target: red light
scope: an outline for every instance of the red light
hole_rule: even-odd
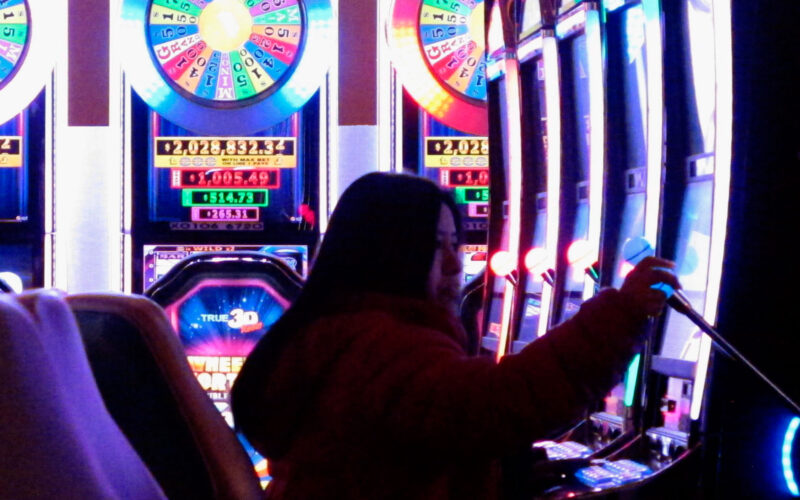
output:
[[[548,253],[544,248],[538,247],[534,247],[527,252],[524,260],[525,266],[535,281],[540,282],[543,280],[542,274],[547,271],[547,263]]]
[[[490,262],[490,270],[497,276],[508,276],[515,268],[513,260],[509,251],[501,250],[492,255]]]
[[[576,240],[571,243],[567,251],[567,260],[572,266],[582,260],[590,258],[591,247],[588,241],[581,239],[580,240]]]

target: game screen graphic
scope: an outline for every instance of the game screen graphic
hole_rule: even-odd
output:
[[[143,254],[144,270],[144,289],[148,288],[164,276],[171,269],[183,259],[197,253],[213,252],[256,251],[274,256],[280,259],[301,276],[305,278],[308,268],[308,248],[304,245],[145,245]]]
[[[27,220],[28,216],[27,184],[28,180],[24,140],[25,134],[24,115],[21,114],[0,126],[0,223],[7,222],[19,222]]]
[[[286,120],[252,136],[244,137],[220,137],[198,136],[172,123],[155,113],[150,111],[150,132],[149,219],[154,222],[186,223],[191,225],[181,229],[260,230],[266,226],[298,221],[301,215],[308,212],[302,205],[304,185],[302,162],[302,145],[299,136],[301,116],[296,113]]]
[[[165,312],[183,344],[190,367],[198,381],[230,426],[234,427],[229,398],[230,390],[246,358],[260,339],[289,306],[289,302],[263,281],[251,278],[233,279],[210,279],[202,281],[177,301],[165,308]],[[260,472],[262,484],[269,481],[267,461],[245,440],[240,437],[256,469]]]

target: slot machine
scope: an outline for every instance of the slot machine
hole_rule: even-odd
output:
[[[0,3],[0,276],[12,290],[19,292],[23,289],[53,285],[53,246],[54,242],[52,158],[53,122],[53,71],[55,60],[51,44],[62,42],[64,15],[62,2],[50,3],[33,0],[5,0]]]
[[[332,43],[332,12],[328,0],[218,1],[126,0],[122,4],[122,24],[128,48],[124,61],[127,157],[124,177],[123,242],[125,260],[123,281],[125,289],[137,291],[150,287],[182,258],[195,253],[211,251],[263,251],[283,257],[303,275],[310,253],[318,238],[318,192],[326,174],[319,171],[321,111],[318,89],[327,71]]]
[[[395,126],[402,127],[402,164],[405,171],[431,179],[453,195],[461,214],[463,241],[461,247],[464,257],[463,263],[465,284],[480,274],[486,264],[486,236],[488,228],[489,186],[489,157],[488,118],[486,110],[487,80],[483,1],[397,0],[393,3],[388,32],[393,64],[403,88],[402,109]]]
[[[664,45],[664,105],[667,123],[662,202],[657,230],[659,254],[677,262],[676,273],[683,286],[682,292],[695,310],[713,324],[719,306],[720,279],[724,257],[731,169],[731,101],[726,99],[731,90],[730,37],[730,5],[723,2],[700,3],[688,1],[667,5],[655,18],[663,19]],[[571,498],[583,494],[634,495],[668,497],[697,494],[706,429],[704,405],[708,390],[707,377],[710,358],[711,340],[686,317],[671,309],[662,316],[643,359],[645,397],[638,403],[642,406],[641,426],[632,438],[586,468],[580,469],[568,483],[548,493],[551,498]],[[625,221],[626,211],[646,220],[650,199],[642,211],[635,173],[623,163],[619,166],[625,179],[625,196],[616,209],[621,229],[634,226]],[[609,36],[643,13],[648,20],[653,6],[643,1],[641,14],[634,3],[609,14]],[[620,280],[625,268],[638,263],[612,252],[613,262],[601,266],[611,281]],[[638,31],[627,33],[622,57],[630,57]],[[623,81],[614,83],[635,92],[622,73]],[[639,225],[645,235],[652,226],[645,223]],[[611,125],[622,116],[612,117]],[[615,113],[628,113],[620,108]]]
[[[302,287],[302,279],[282,257],[255,251],[215,252],[193,254],[171,268],[146,294],[164,308],[166,315],[184,347],[189,365],[199,383],[230,426],[235,427],[229,397],[231,388],[246,358],[272,325],[298,296]],[[263,487],[271,480],[268,462],[249,443],[243,435],[237,434],[254,465]]]

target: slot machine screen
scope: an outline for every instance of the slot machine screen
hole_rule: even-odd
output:
[[[682,291],[696,311],[703,311],[705,303],[710,255],[710,242],[712,218],[713,168],[713,154],[695,156],[688,162],[689,172],[679,224],[675,255],[676,273],[682,287]],[[702,334],[687,317],[668,309],[660,353],[661,357],[697,363]],[[691,380],[669,378],[666,399],[672,402],[664,413],[664,427],[688,433],[692,393]]]
[[[29,217],[28,183],[29,179],[28,165],[25,142],[26,138],[25,112],[0,125],[0,224],[13,226],[28,221]],[[34,245],[25,243],[10,243],[6,241],[0,241],[0,277],[16,291],[32,287],[34,282]]]
[[[302,277],[306,275],[308,267],[308,248],[304,245],[188,245],[145,245],[143,261],[144,265],[144,289],[149,288],[184,258],[197,253],[208,252],[257,251],[278,257]]]
[[[643,236],[646,198],[646,169],[647,159],[646,142],[647,104],[645,35],[644,30],[644,13],[641,5],[635,5],[620,12],[623,29],[620,33],[624,63],[624,69],[621,75],[624,96],[622,100],[623,106],[625,146],[625,196],[621,223],[618,234],[611,286],[618,288],[631,268],[622,255],[622,250],[626,241],[630,238]]]
[[[504,181],[502,197],[502,203],[495,203],[495,206],[502,207],[502,223],[498,248],[493,250],[494,254],[489,256],[490,276],[488,283],[490,290],[489,308],[487,312],[488,320],[486,334],[483,339],[483,347],[496,351],[502,324],[502,318],[506,276],[498,274],[505,268],[509,271],[515,268],[517,262],[505,262],[505,258],[492,262],[502,256],[504,251],[506,256],[509,248],[510,231],[507,194],[510,190],[508,185],[509,181],[509,174],[506,155],[503,153],[504,163],[502,167]],[[505,99],[499,99],[501,121],[501,137],[507,137],[508,132],[505,117]],[[505,95],[505,82],[502,78],[497,81],[499,95]]]
[[[539,3],[537,0],[525,0],[522,9],[522,19],[520,31],[521,33],[521,38],[523,38],[533,31],[540,27],[541,27],[541,11]]]
[[[249,278],[207,278],[202,280],[175,302],[165,307],[165,312],[184,347],[190,367],[199,383],[232,428],[233,420],[229,399],[230,390],[246,358],[260,339],[289,306],[289,301],[261,280]],[[263,484],[269,481],[268,464],[243,437],[239,436],[257,470]]]
[[[527,111],[532,117],[532,127],[539,139],[539,146],[535,148],[534,165],[527,167],[536,170],[528,174],[536,180],[536,199],[532,208],[535,212],[533,230],[527,249],[523,246],[525,266],[528,270],[528,277],[525,283],[522,315],[519,336],[512,345],[512,352],[516,352],[536,338],[541,312],[541,302],[544,283],[542,273],[547,271],[540,266],[546,261],[547,211],[547,165],[546,102],[544,72],[544,60],[538,56],[534,61],[526,63],[533,68],[529,79],[526,74],[525,82],[535,87],[531,93],[532,99]],[[538,2],[528,1],[525,4],[527,10],[529,4],[535,4],[538,15]]]
[[[566,182],[566,189],[574,190],[565,194],[565,200],[573,200],[573,206],[564,212],[572,219],[565,224],[564,228],[571,228],[568,240],[562,249],[567,267],[563,280],[563,285],[558,322],[563,322],[577,312],[583,300],[584,278],[584,269],[593,262],[586,262],[582,254],[588,247],[589,205],[588,201],[589,155],[589,128],[590,118],[587,40],[586,33],[580,33],[560,41],[560,56],[567,62],[563,78],[566,84],[563,96],[569,108],[564,117],[564,123],[567,128],[563,137],[565,156],[565,171],[562,175]]]
[[[0,126],[0,223],[10,223],[26,221],[28,217],[28,202],[27,198],[28,188],[28,176],[24,142],[25,132],[24,115],[21,114]]]
[[[682,291],[696,311],[703,311],[705,307],[710,259],[710,245],[712,221],[715,162],[713,150],[716,133],[714,116],[716,88],[714,74],[715,65],[712,12],[693,1],[686,0],[686,34],[689,49],[683,54],[688,70],[685,93],[688,104],[685,124],[689,148],[685,164],[684,191],[673,258],[677,265],[676,274],[683,287]],[[698,362],[702,334],[687,318],[670,310],[667,314],[660,355],[666,358],[692,363]],[[669,403],[663,415],[665,428],[688,433],[693,405],[700,405],[691,398],[704,392],[701,387],[693,387],[694,377],[688,379],[672,377],[668,380],[666,399]]]
[[[300,115],[296,113],[286,120],[259,133],[244,137],[214,137],[198,136],[150,111],[150,132],[149,219],[154,222],[167,222],[187,225],[186,229],[260,230],[266,226],[284,223],[300,214],[304,184],[302,164],[302,146],[299,139]]]

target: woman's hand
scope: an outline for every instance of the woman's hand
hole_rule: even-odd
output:
[[[637,315],[643,317],[649,317],[656,316],[662,313],[668,296],[665,292],[658,288],[659,285],[667,285],[674,290],[679,290],[681,287],[674,273],[675,263],[668,260],[651,256],[645,258],[628,274],[619,291],[626,305]]]

